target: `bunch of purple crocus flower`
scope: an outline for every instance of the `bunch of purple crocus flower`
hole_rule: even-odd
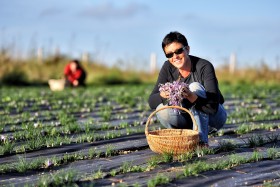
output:
[[[159,84],[159,92],[166,91],[170,93],[170,97],[166,100],[168,100],[168,104],[172,106],[180,106],[183,99],[182,95],[184,91],[184,89],[188,87],[188,84],[184,83],[186,82],[175,81],[173,82],[168,82],[164,84]]]

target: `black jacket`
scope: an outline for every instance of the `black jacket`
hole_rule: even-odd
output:
[[[197,109],[209,114],[216,114],[218,107],[218,105],[224,103],[224,99],[219,89],[218,83],[213,65],[209,61],[190,55],[189,55],[191,62],[191,72],[189,76],[180,80],[185,82],[189,84],[193,82],[197,82],[201,83],[204,87],[206,91],[207,98],[198,97],[198,99],[194,103],[190,103],[187,99],[183,99],[182,104],[184,107],[189,108],[194,104]],[[166,99],[162,98],[159,91],[159,84],[163,84],[167,82],[172,82],[179,79],[179,70],[175,67],[167,60],[163,65],[161,69],[159,74],[158,79],[152,92],[149,97],[148,101],[151,109],[155,109],[160,103],[166,103]]]

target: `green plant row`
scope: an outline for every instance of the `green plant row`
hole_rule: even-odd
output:
[[[256,130],[265,130],[274,131],[280,128],[280,125],[275,123],[271,124],[273,123],[262,123],[260,124],[244,124],[238,125],[237,130],[236,128],[235,132],[240,135],[242,134],[246,134]]]
[[[78,160],[82,160],[95,158],[115,156],[122,153],[115,151],[113,145],[106,145],[106,151],[103,153],[92,148],[89,150],[88,154],[80,153],[66,154],[63,158],[59,159],[54,157],[53,159],[48,159],[52,164],[47,167],[53,166],[57,166]],[[221,152],[226,152],[233,151],[239,147],[231,141],[220,141],[218,147],[214,148],[202,148],[198,147],[194,152],[188,152],[185,154],[180,155],[176,157],[177,161],[181,162],[185,162],[190,160],[195,157],[203,157],[204,155],[215,154]],[[276,143],[279,141],[279,136],[272,134],[271,136],[267,136],[267,139],[265,139],[261,136],[252,136],[248,138],[245,142],[247,145],[247,147],[255,147],[265,145],[265,144]],[[175,157],[172,153],[166,153],[161,156],[156,156],[151,158],[148,162],[149,167],[145,169],[148,170],[152,168],[158,164],[162,162],[167,163],[165,162],[170,162],[174,161]],[[34,166],[38,169],[43,168],[46,162],[43,158],[40,158],[30,162],[29,164],[26,160],[19,159],[19,161],[29,167],[24,171],[32,169],[36,169]],[[20,172],[20,170],[16,169],[19,165],[11,163],[12,164],[6,164],[0,165],[0,172],[3,173],[14,171]],[[242,147],[245,148],[244,144]]]
[[[231,112],[228,116],[227,123],[231,123],[250,122],[258,121],[271,120],[276,120],[280,119],[280,109],[273,110],[271,107],[266,107],[265,109],[257,110],[253,110],[252,108],[244,107],[237,107],[234,112]]]
[[[132,85],[128,86],[122,85],[117,86],[100,86],[84,88],[79,88],[74,90],[70,89],[66,89],[61,92],[52,92],[46,87],[30,87],[24,88],[24,87],[19,90],[15,87],[6,87],[0,88],[3,96],[0,101],[2,101],[0,105],[7,113],[13,110],[17,110],[19,112],[24,112],[24,110],[31,111],[35,111],[44,107],[47,109],[66,109],[78,112],[79,111],[84,108],[94,108],[97,104],[102,105],[102,103],[106,103],[108,105],[107,101],[125,105],[125,106],[134,107],[139,103],[146,102],[151,89],[151,85]]]
[[[147,186],[154,187],[160,185],[167,184],[178,179],[191,176],[196,176],[203,172],[214,170],[219,170],[230,169],[239,165],[248,163],[257,162],[263,160],[271,159],[272,160],[280,158],[280,150],[275,148],[269,148],[266,153],[262,154],[255,150],[250,156],[241,156],[237,154],[231,154],[220,160],[216,162],[209,162],[198,159],[190,163],[186,163],[183,167],[181,166],[176,169],[176,178],[171,177],[167,174],[163,173],[159,173],[154,177],[150,178],[147,182]],[[155,159],[148,162],[148,166],[140,166],[134,165],[130,162],[124,162],[118,169],[114,169],[110,171],[106,172],[99,169],[91,174],[84,176],[80,174],[76,171],[70,170],[68,175],[74,172],[76,177],[75,179],[72,178],[68,180],[64,177],[67,173],[60,171],[51,175],[53,180],[46,180],[47,176],[43,176],[38,182],[38,186],[47,186],[57,184],[61,185],[68,184],[75,184],[78,182],[92,181],[104,178],[113,177],[119,174],[134,172],[146,172],[156,167],[155,164]],[[164,154],[163,156],[157,157],[157,164],[165,162],[170,162],[170,154]],[[119,186],[127,186],[129,185],[125,183],[120,183]],[[129,186],[139,186],[140,184],[136,183]],[[59,182],[56,180],[60,178]]]
[[[16,145],[13,141],[8,140],[3,143],[1,143],[0,148],[0,155],[4,155],[16,153],[24,153],[28,151],[34,151],[42,148],[55,147],[72,144],[73,143],[83,143],[87,142],[89,143],[102,140],[108,140],[123,136],[131,135],[137,133],[144,133],[144,131],[143,127],[139,127],[135,128],[127,128],[123,131],[108,131],[102,134],[96,133],[97,132],[92,132],[80,135],[77,135],[75,138],[71,136],[70,137],[66,136],[62,136],[58,135],[49,137],[45,137],[40,134],[37,135],[28,140],[28,141],[17,146]]]

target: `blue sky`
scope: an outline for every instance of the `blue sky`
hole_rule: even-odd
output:
[[[0,47],[9,46],[15,55],[24,55],[33,48],[43,47],[45,54],[51,53],[58,47],[62,53],[78,58],[84,52],[89,52],[92,58],[108,65],[114,65],[131,66],[135,63],[137,68],[149,67],[150,53],[157,53],[157,67],[161,66],[165,60],[161,47],[161,42],[164,36],[171,31],[179,31],[187,37],[191,50],[191,54],[208,59],[217,67],[227,62],[231,53],[236,53],[238,66],[258,66],[262,61],[274,68],[280,68],[280,0],[250,0],[246,1],[240,0],[231,1],[213,0],[209,1],[203,0],[192,1],[188,0],[177,0],[173,1],[167,0],[82,0],[78,1],[60,0],[37,1],[31,0],[0,0]]]

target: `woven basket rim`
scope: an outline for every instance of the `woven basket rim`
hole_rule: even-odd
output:
[[[149,133],[148,127],[150,124],[150,122],[153,116],[158,112],[164,109],[170,108],[174,108],[178,109],[183,110],[189,114],[192,120],[193,124],[195,127],[194,131],[197,131],[198,133],[198,126],[195,120],[193,115],[188,109],[178,106],[165,106],[163,107],[162,107],[158,109],[151,113],[147,120],[145,128],[145,134],[148,135]],[[171,129],[174,130],[192,130],[190,129]],[[165,129],[160,129],[163,130]]]

